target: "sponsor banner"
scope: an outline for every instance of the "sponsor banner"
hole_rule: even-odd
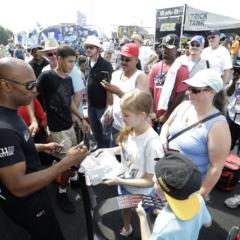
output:
[[[232,18],[217,14],[198,9],[197,9],[187,6],[186,11],[184,29],[184,31],[207,31],[214,28],[219,29],[227,29],[234,28],[236,27],[236,23],[238,23],[238,27],[240,27],[240,21]]]
[[[182,16],[184,13],[184,6],[180,6],[180,7],[167,8],[163,9],[158,9],[156,13],[156,18],[159,19],[157,18],[162,18],[176,16]]]

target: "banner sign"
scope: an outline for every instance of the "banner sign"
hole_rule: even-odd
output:
[[[184,15],[184,6],[179,6],[181,7],[177,7],[161,9],[156,10],[156,22],[155,41],[156,43],[160,43],[161,42],[161,38],[171,33],[177,34],[179,37],[181,33],[182,19]]]
[[[233,28],[237,26],[236,23],[238,23],[238,28],[240,25],[240,21],[232,18],[217,14],[212,13],[198,9],[197,9],[187,6],[186,11],[184,27],[184,31],[207,31],[214,28],[218,29],[222,29]]]
[[[182,6],[178,7],[168,8],[162,9],[158,9],[156,13],[156,17],[157,19],[160,18],[167,17],[178,16],[182,16],[184,13],[184,7]]]
[[[65,23],[67,24],[61,24],[53,26],[50,26],[42,30],[39,34],[39,44],[44,40],[51,38],[56,40],[60,43],[69,45],[75,48],[76,47],[81,43],[85,41],[88,35],[93,35],[97,36],[98,35],[96,31],[85,28],[75,24],[69,24]]]

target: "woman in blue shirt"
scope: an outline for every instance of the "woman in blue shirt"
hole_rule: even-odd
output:
[[[225,97],[222,91],[223,86],[223,82],[219,73],[212,69],[205,69],[200,71],[192,78],[184,81],[189,85],[187,93],[190,101],[186,101],[179,105],[171,115],[163,127],[160,136],[161,141],[165,149],[175,149],[193,161],[197,166],[201,172],[202,184],[200,190],[200,194],[207,200],[210,192],[217,182],[221,174],[222,169],[227,156],[230,150],[231,139],[228,125],[224,116],[220,115],[193,128],[176,137],[173,141],[168,144],[167,138],[174,135],[180,131],[197,122],[219,111],[222,112],[225,104],[224,101]]]

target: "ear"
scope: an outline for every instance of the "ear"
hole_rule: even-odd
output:
[[[61,56],[57,56],[57,62],[60,62],[61,63],[63,59]]]
[[[2,89],[6,92],[7,92],[11,91],[12,87],[10,84],[5,81],[0,80],[0,88]]]
[[[144,120],[147,118],[147,114],[145,112],[141,112],[140,115],[143,121]]]

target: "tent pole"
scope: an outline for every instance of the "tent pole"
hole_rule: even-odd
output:
[[[183,14],[181,27],[180,38],[180,48],[182,48],[182,44],[181,39],[183,35],[184,29],[185,18],[186,14],[186,10],[187,4],[184,4],[184,7]]]

